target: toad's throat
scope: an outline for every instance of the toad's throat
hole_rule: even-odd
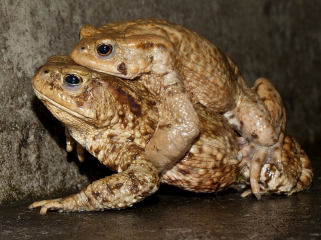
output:
[[[67,108],[61,105],[44,95],[40,92],[34,88],[34,90],[37,96],[40,100],[44,100],[48,102],[58,108],[67,113],[76,117],[80,119],[87,120],[91,118],[89,117],[87,117],[78,113]]]

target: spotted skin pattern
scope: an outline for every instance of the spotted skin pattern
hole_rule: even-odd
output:
[[[132,21],[127,21],[107,24],[98,28],[88,25],[83,26],[80,32],[81,38],[69,56],[78,64],[106,73],[128,79],[137,79],[147,87],[157,101],[159,120],[154,136],[146,147],[146,153],[153,163],[159,173],[174,164],[187,153],[200,131],[200,121],[194,107],[198,102],[213,112],[223,113],[235,128],[250,144],[238,153],[238,160],[245,158],[251,170],[250,174],[252,190],[260,198],[258,181],[262,166],[267,162],[274,164],[281,170],[281,157],[283,138],[280,134],[284,136],[285,122],[285,115],[274,115],[274,111],[283,113],[284,106],[278,92],[273,88],[276,101],[272,109],[265,105],[264,97],[266,93],[249,88],[245,82],[238,68],[227,55],[210,42],[193,31],[181,26],[159,19],[139,19]],[[106,56],[99,53],[99,49],[101,45],[108,46],[113,50]],[[271,83],[263,82],[269,87]]]
[[[245,185],[249,182],[249,169],[245,161],[240,162],[236,159],[239,147],[244,148],[248,142],[240,141],[233,128],[224,117],[219,114],[212,112],[200,104],[194,105],[200,120],[200,136],[195,139],[189,152],[172,166],[165,169],[162,173],[158,173],[155,167],[146,154],[146,146],[154,134],[157,124],[158,118],[155,100],[145,87],[137,81],[126,81],[76,65],[67,56],[51,56],[45,65],[41,67],[32,79],[32,84],[37,96],[53,114],[59,120],[65,125],[68,130],[67,136],[76,140],[81,146],[85,148],[102,163],[117,173],[94,182],[77,194],[63,198],[35,202],[29,206],[30,210],[41,207],[40,213],[45,215],[48,210],[56,210],[60,212],[85,211],[101,211],[107,209],[120,209],[129,207],[157,191],[161,182],[173,185],[189,191],[200,192],[220,192],[236,184],[241,177]],[[312,178],[312,170],[309,160],[300,147],[293,138],[287,137],[283,149],[283,172],[278,172],[274,165],[265,165],[260,175],[260,192],[290,194],[309,188]],[[68,86],[63,79],[67,75],[78,75],[82,80],[78,86]]]

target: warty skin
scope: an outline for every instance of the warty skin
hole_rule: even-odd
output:
[[[250,143],[238,152],[238,160],[244,159],[250,168],[251,187],[254,194],[260,199],[259,177],[261,169],[265,163],[270,163],[282,170],[281,157],[286,121],[285,111],[280,95],[268,80],[257,80],[253,89],[249,88],[245,82],[238,68],[228,56],[213,44],[193,31],[179,25],[159,19],[136,19],[138,20],[109,23],[98,28],[88,25],[83,26],[80,32],[81,39],[70,53],[70,57],[78,64],[106,73],[128,79],[138,79],[153,95],[157,101],[159,120],[154,136],[146,146],[146,153],[149,157],[159,172],[177,162],[190,148],[199,134],[200,124],[194,105],[199,103],[215,112],[223,113],[236,130]],[[260,90],[256,91],[256,86],[260,86]],[[160,150],[157,146],[161,146]]]
[[[108,209],[120,209],[128,207],[154,193],[158,189],[161,182],[173,185],[189,191],[200,192],[216,192],[225,190],[234,185],[245,185],[249,183],[249,169],[245,161],[240,162],[236,159],[238,150],[247,144],[235,132],[231,125],[220,114],[211,112],[198,103],[195,107],[200,120],[200,135],[193,143],[191,149],[174,165],[166,169],[159,174],[145,152],[146,146],[154,134],[158,119],[157,110],[154,99],[144,86],[137,81],[126,81],[112,76],[97,72],[75,64],[67,56],[51,56],[45,65],[41,67],[32,79],[32,84],[37,96],[53,114],[59,120],[66,126],[71,136],[102,163],[117,173],[94,182],[77,194],[63,198],[36,202],[30,205],[30,209],[41,207],[40,213],[45,215],[48,209],[68,212],[75,211],[98,211]],[[283,147],[282,172],[278,171],[274,165],[266,164],[260,175],[260,193],[291,194],[308,188],[311,184],[313,174],[309,160],[300,146],[293,138],[287,136]],[[70,76],[75,76],[79,78],[79,83],[69,85],[66,79]],[[250,190],[245,192],[244,196],[250,194]],[[241,176],[242,182],[236,182]]]

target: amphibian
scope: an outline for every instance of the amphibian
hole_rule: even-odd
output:
[[[37,96],[53,114],[59,120],[64,124],[72,137],[102,163],[117,173],[94,182],[77,194],[63,198],[36,202],[30,205],[30,209],[41,207],[41,214],[45,214],[48,209],[63,211],[95,211],[107,209],[120,209],[131,206],[157,191],[161,182],[170,184],[186,190],[197,192],[215,192],[222,191],[235,184],[240,175],[246,185],[249,175],[249,169],[244,161],[239,162],[236,158],[239,147],[244,147],[230,124],[220,114],[212,112],[200,104],[194,105],[200,120],[200,136],[194,141],[190,150],[177,162],[159,174],[146,153],[145,148],[154,135],[158,120],[157,108],[154,98],[144,86],[137,81],[127,81],[77,65],[65,56],[51,56],[45,65],[41,67],[32,79],[32,84]],[[260,176],[261,192],[291,194],[309,187],[312,180],[312,171],[309,160],[303,151],[293,138],[287,137],[283,149],[283,169],[280,173],[274,165],[266,164]]]
[[[281,156],[286,120],[283,103],[279,94],[269,81],[258,80],[255,84],[254,89],[249,88],[245,82],[238,68],[228,56],[213,44],[193,31],[181,26],[159,19],[139,19],[132,21],[127,21],[107,24],[98,28],[88,25],[83,26],[80,32],[81,38],[69,56],[78,64],[119,77],[129,79],[137,79],[146,86],[156,100],[158,109],[159,119],[157,127],[153,137],[146,146],[146,154],[159,172],[170,166],[186,154],[200,133],[200,122],[194,105],[199,103],[213,111],[222,113],[249,144],[238,153],[238,160],[245,159],[250,169],[250,174],[252,191],[260,198],[258,182],[262,166],[266,163],[273,163],[281,170]]]

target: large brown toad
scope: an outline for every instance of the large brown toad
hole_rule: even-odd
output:
[[[215,192],[222,191],[230,187],[239,177],[243,177],[243,182],[248,183],[249,177],[249,169],[244,161],[238,162],[236,158],[238,150],[237,137],[233,129],[224,117],[219,114],[210,112],[200,105],[195,106],[200,122],[200,136],[196,139],[186,155],[177,163],[159,174],[145,152],[146,145],[153,136],[158,121],[155,101],[145,87],[137,81],[125,81],[118,78],[94,71],[78,65],[65,56],[54,56],[49,58],[47,63],[39,69],[32,80],[33,87],[37,96],[53,114],[59,120],[67,127],[71,136],[84,147],[102,163],[117,173],[94,182],[77,194],[63,198],[36,202],[30,205],[30,209],[41,207],[40,214],[45,214],[48,209],[63,211],[95,211],[107,209],[120,209],[130,206],[152,194],[158,189],[160,182],[167,183],[193,192]],[[266,164],[261,172],[260,179],[261,192],[291,194],[309,187],[312,180],[312,171],[309,160],[303,151],[293,138],[286,137],[283,149],[283,169],[280,173],[274,165]]]
[[[195,32],[184,27],[161,19],[136,19],[138,20],[109,23],[98,28],[88,25],[83,26],[80,32],[81,38],[69,56],[77,63],[95,70],[128,79],[138,79],[153,95],[157,103],[159,118],[158,126],[155,131],[154,136],[146,146],[146,153],[159,172],[175,163],[186,154],[199,134],[200,126],[198,115],[193,106],[198,102],[212,111],[222,113],[226,116],[228,120],[249,144],[238,153],[238,160],[245,159],[250,169],[251,188],[255,195],[260,198],[258,181],[260,176],[261,169],[265,163],[273,163],[281,170],[281,155],[286,121],[285,110],[280,95],[270,82],[265,79],[258,79],[252,89],[246,84],[238,68],[227,55],[206,39],[200,36]]]

